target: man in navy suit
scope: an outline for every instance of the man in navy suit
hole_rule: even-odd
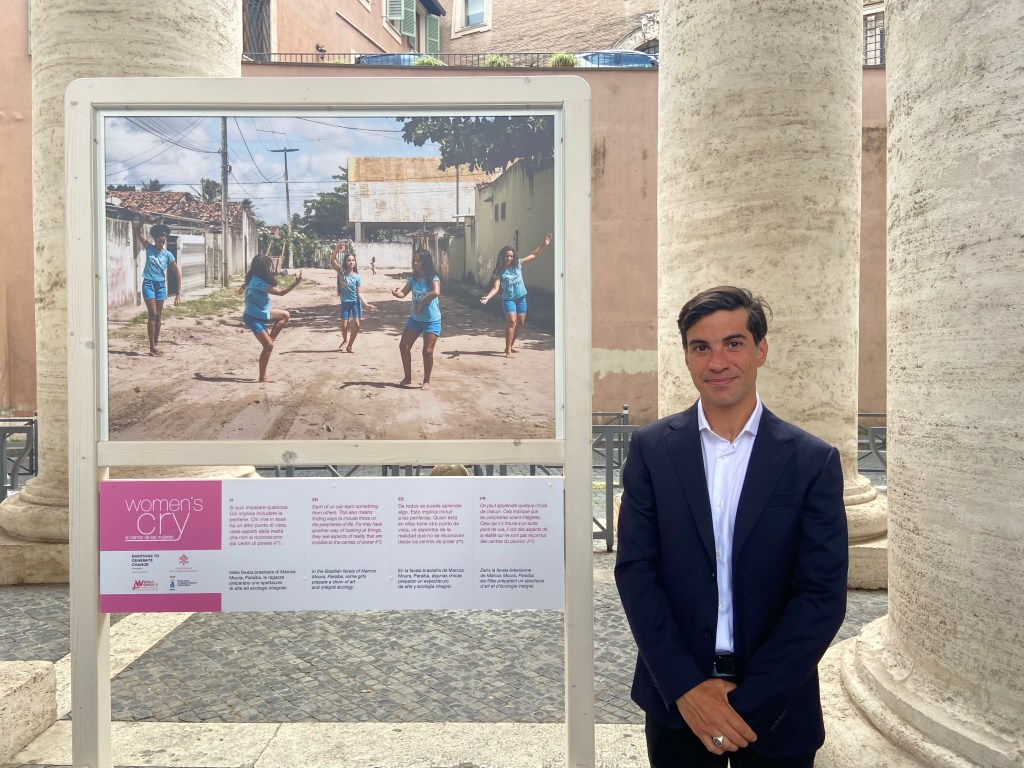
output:
[[[807,768],[825,739],[816,667],[842,623],[846,607],[847,533],[840,460],[836,449],[777,417],[762,405],[756,389],[757,372],[767,358],[765,303],[746,290],[726,285],[700,293],[684,305],[678,319],[686,365],[701,397],[690,409],[640,428],[634,433],[624,471],[615,578],[639,652],[631,693],[645,713],[648,754],[652,767]]]

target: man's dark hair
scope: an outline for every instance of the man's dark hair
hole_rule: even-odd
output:
[[[151,228],[151,233],[153,237],[169,236],[170,232],[169,227],[163,224],[157,224]]]
[[[719,311],[747,310],[747,327],[756,345],[766,336],[768,323],[767,316],[771,316],[771,309],[762,298],[754,296],[749,290],[732,286],[719,286],[699,293],[684,304],[679,314],[677,324],[685,347],[687,331],[701,319]]]

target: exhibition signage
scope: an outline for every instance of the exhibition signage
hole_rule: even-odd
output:
[[[403,478],[123,481],[100,482],[100,611],[111,612],[562,608],[564,603],[563,481],[561,477]]]

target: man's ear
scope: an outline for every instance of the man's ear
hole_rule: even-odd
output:
[[[767,359],[768,347],[767,337],[765,337],[757,344],[758,353],[757,366],[759,367],[763,366]]]

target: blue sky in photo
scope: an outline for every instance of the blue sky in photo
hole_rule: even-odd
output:
[[[229,163],[228,196],[231,201],[252,200],[256,215],[270,225],[286,222],[285,153],[272,151],[288,148],[299,150],[288,153],[288,187],[292,214],[303,214],[303,201],[334,189],[339,183],[331,177],[347,166],[349,157],[440,157],[437,147],[431,143],[419,148],[401,139],[402,123],[391,117],[288,116],[278,114],[265,116],[227,116],[227,138]],[[199,197],[201,178],[221,180],[221,118],[206,116],[154,116],[122,115],[105,118],[105,185],[128,184],[139,187],[157,178],[165,191],[189,191]]]

